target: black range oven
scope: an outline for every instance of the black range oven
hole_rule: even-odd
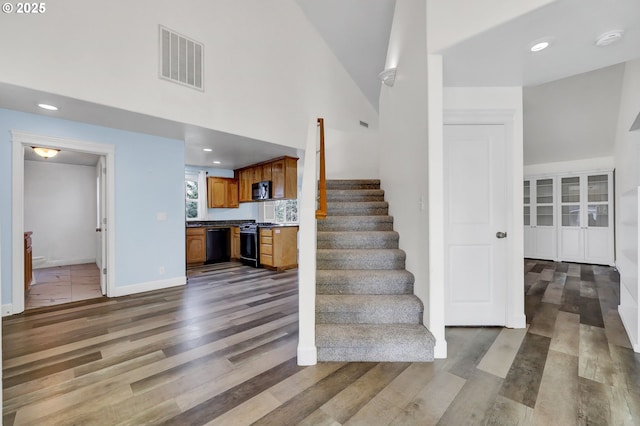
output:
[[[240,252],[241,262],[246,265],[255,267],[259,267],[259,242],[258,225],[255,223],[247,223],[240,225]]]

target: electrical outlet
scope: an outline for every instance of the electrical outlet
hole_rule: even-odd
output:
[[[159,269],[159,274],[161,274],[161,275],[165,273],[165,268],[164,266],[160,266]]]

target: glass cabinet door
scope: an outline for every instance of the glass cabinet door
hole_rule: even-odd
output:
[[[536,180],[536,226],[554,226],[553,203],[554,199],[553,188],[553,179],[549,178],[550,179],[540,179]]]
[[[600,175],[588,176],[587,181],[587,199],[588,203],[587,210],[587,214],[588,218],[587,223],[589,227],[609,227],[609,210],[608,206],[609,198],[609,188],[608,175]]]
[[[531,189],[530,185],[530,181],[524,181],[523,191],[524,197],[523,203],[524,205],[524,226],[531,226],[530,214],[531,216],[530,207],[530,189]]]
[[[580,205],[581,198],[580,193],[580,177],[567,177],[561,179],[561,222],[563,227],[581,227],[580,214],[581,210]]]

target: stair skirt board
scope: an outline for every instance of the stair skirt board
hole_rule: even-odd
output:
[[[380,189],[380,180],[331,180],[327,182],[328,218],[317,221],[316,289],[316,343],[319,361],[429,362],[434,360],[435,339],[422,323],[424,311],[423,303],[413,294],[414,276],[405,269],[406,253],[399,249],[399,234],[393,230],[393,217],[388,215],[388,203],[384,201],[384,191]]]

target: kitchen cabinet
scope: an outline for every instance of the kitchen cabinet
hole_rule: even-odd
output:
[[[206,228],[202,227],[198,227],[194,228],[186,228],[186,263],[191,264],[204,263],[206,259]]]
[[[32,241],[31,237],[32,233],[31,231],[27,232],[24,232],[24,288],[26,293],[28,291],[32,282],[33,275],[32,260]]]
[[[252,184],[262,181],[272,181],[272,199],[293,199],[297,198],[297,158],[285,156],[261,163],[245,167],[234,171],[234,177],[238,180],[239,190],[239,202],[248,202],[252,201]]]
[[[238,180],[232,178],[208,177],[207,179],[208,201],[208,208],[235,208],[239,207],[238,193],[239,189]]]
[[[524,182],[524,256],[531,258],[553,260],[557,260],[557,219],[556,214],[555,193],[556,181],[555,177],[528,177]]]
[[[613,200],[613,186],[612,171],[596,173],[584,173],[559,176],[560,185],[559,210],[560,217],[558,246],[560,260],[567,261],[614,265]]]
[[[240,229],[237,225],[231,228],[231,259],[240,259]]]
[[[275,227],[271,228],[259,228],[260,250],[260,262],[262,266],[272,269],[282,270],[297,267],[297,235],[298,227]]]

